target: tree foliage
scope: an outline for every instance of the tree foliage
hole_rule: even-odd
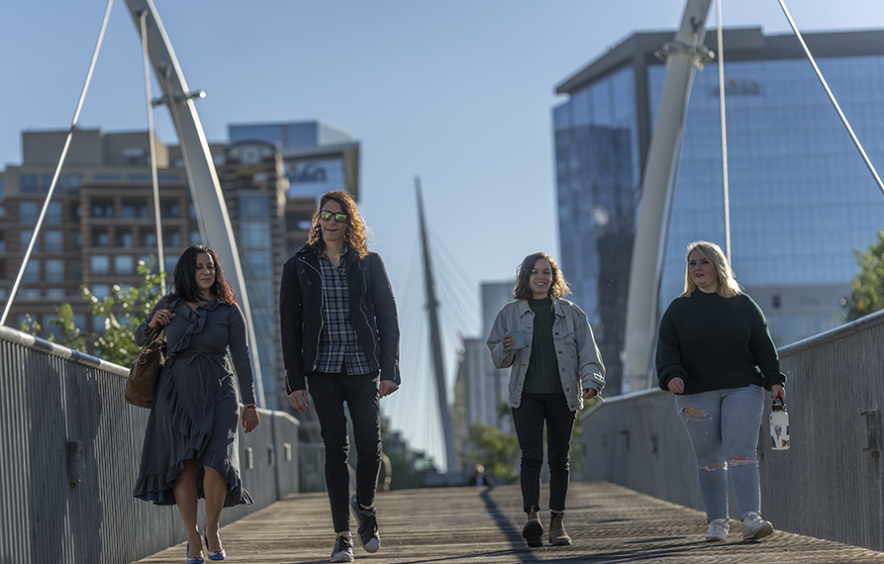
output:
[[[477,448],[470,456],[472,462],[482,465],[497,482],[513,482],[517,478],[516,463],[519,458],[520,450],[517,438],[514,434],[505,433],[495,427],[477,422],[470,425],[470,439]]]
[[[153,260],[149,262],[139,261],[137,271],[142,278],[141,283],[134,287],[113,286],[110,295],[100,300],[85,285],[80,288],[83,299],[89,302],[92,315],[104,320],[104,331],[85,333],[75,326],[73,309],[70,303],[63,303],[55,309],[56,316],[49,323],[59,328],[58,332],[50,334],[48,339],[73,349],[88,352],[108,362],[124,366],[128,366],[136,357],[140,350],[135,341],[135,330],[148,315],[163,293],[162,279],[160,274],[152,272]],[[22,331],[38,335],[42,328],[28,316],[22,326]]]
[[[855,251],[859,271],[851,282],[851,294],[845,301],[843,306],[848,321],[854,320],[884,308],[884,230],[878,230],[877,241],[871,244],[865,253],[859,250]]]

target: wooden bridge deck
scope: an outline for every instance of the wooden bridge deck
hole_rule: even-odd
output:
[[[569,563],[619,563],[636,562],[693,564],[727,562],[780,563],[884,563],[884,553],[778,531],[763,541],[742,541],[739,522],[732,520],[730,537],[723,543],[704,543],[706,524],[702,513],[640,494],[613,484],[572,482],[564,525],[575,542],[569,547],[527,548],[520,534],[524,521],[519,486],[503,486],[492,489],[460,488],[405,490],[379,493],[376,502],[382,547],[376,554],[367,554],[354,539],[356,560],[379,564],[393,563],[490,564],[555,561]],[[242,562],[276,564],[327,562],[335,539],[326,494],[296,494],[222,529],[222,536],[230,564]],[[144,564],[182,564],[186,555],[183,543],[139,561]],[[542,520],[548,527],[548,512]]]

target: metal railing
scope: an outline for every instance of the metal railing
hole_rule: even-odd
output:
[[[123,403],[126,369],[0,325],[0,453],[0,563],[124,564],[186,540],[176,506],[155,506],[134,498],[132,494],[140,461],[142,443],[149,411]],[[223,510],[223,526],[298,491],[298,421],[286,413],[260,410],[262,425],[246,436],[238,429],[243,484],[256,503]],[[201,503],[201,522],[205,522]]]
[[[881,551],[884,547],[881,453],[882,446],[881,411],[884,383],[881,370],[884,363],[884,310],[832,330],[779,349],[781,370],[788,375],[787,402],[790,419],[791,449],[773,452],[769,445],[768,416],[771,402],[767,400],[760,433],[758,457],[762,483],[762,514],[778,529]],[[697,464],[671,394],[660,390],[648,390],[607,400],[587,413],[581,420],[584,451],[583,479],[610,481],[664,500],[703,510],[697,484]]]

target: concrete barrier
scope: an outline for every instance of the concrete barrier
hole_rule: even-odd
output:
[[[0,328],[0,453],[0,563],[121,564],[142,558],[186,539],[176,506],[161,507],[135,499],[132,494],[138,470],[144,433],[149,411],[123,403],[126,369],[5,327]],[[256,503],[223,510],[222,526],[298,491],[298,421],[287,414],[260,409],[261,425],[247,436],[239,429],[238,439],[244,485]],[[199,522],[205,523],[203,508]]]
[[[779,349],[782,372],[787,373],[787,404],[790,417],[791,449],[784,451],[771,451],[768,430],[769,398],[762,418],[758,455],[762,486],[762,514],[781,530],[817,537],[880,551],[884,550],[884,523],[881,457],[882,442],[881,411],[884,394],[884,348],[884,312],[879,312],[830,331]],[[672,502],[702,510],[697,483],[697,464],[671,394],[658,390],[648,390],[611,399],[594,407],[581,420],[584,451],[583,479],[606,480]],[[736,514],[731,495],[731,513]]]

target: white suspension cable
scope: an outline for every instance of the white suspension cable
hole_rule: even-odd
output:
[[[153,108],[150,83],[150,71],[147,32],[147,11],[139,13],[143,52],[143,61],[147,110],[150,159],[155,224],[158,253],[157,257],[158,263],[157,267],[161,278],[161,285],[165,294],[166,288],[166,278],[164,252],[164,245],[162,233],[161,216],[156,159],[155,154],[155,139],[153,115]]]
[[[724,64],[723,31],[722,26],[721,0],[716,0],[717,22],[718,58],[719,96],[720,106],[720,120],[722,155],[723,197],[725,232],[726,256],[731,263],[731,239],[729,205],[729,186],[727,140],[725,97]]]
[[[0,319],[0,325],[5,324],[32,253],[39,235],[61,171],[63,166],[90,83],[97,59],[105,33],[112,6],[114,0],[108,0],[102,24],[87,74],[64,146],[43,206],[14,284],[12,288]]]
[[[795,34],[798,39],[829,98],[860,154],[878,186],[880,191],[884,194],[884,184],[878,174],[874,166],[871,162],[835,98],[817,65],[791,15],[783,0],[778,0]]]

